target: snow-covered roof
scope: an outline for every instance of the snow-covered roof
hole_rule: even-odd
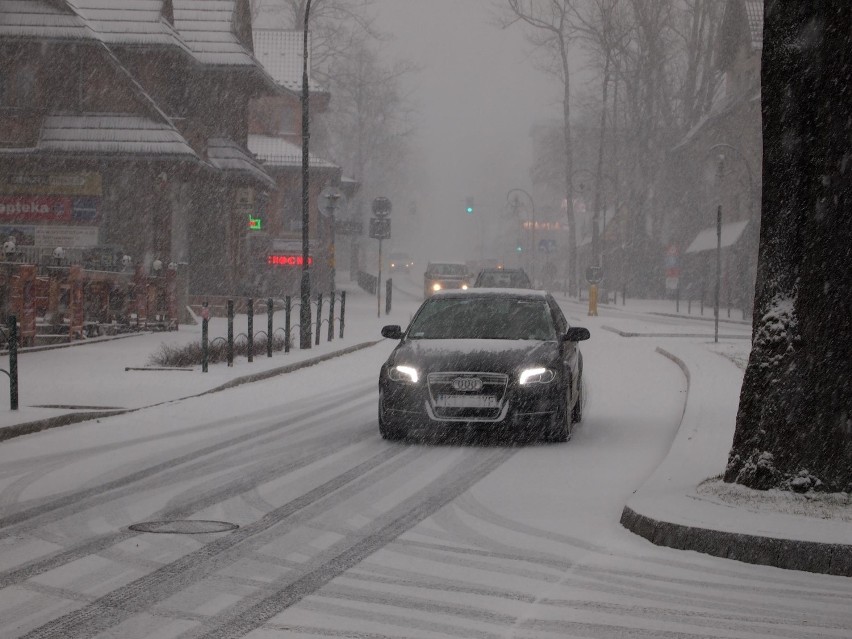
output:
[[[721,100],[715,101],[710,111],[700,118],[696,124],[671,148],[672,153],[678,151],[688,146],[696,137],[700,131],[710,126],[710,123],[715,122],[720,119],[733,112],[743,104],[758,101],[759,103],[761,96],[761,89],[758,85],[752,92],[742,95],[736,94],[731,97],[726,96]]]
[[[44,121],[36,150],[55,152],[158,156],[156,157],[182,156],[189,159],[199,160],[198,156],[177,130],[169,124],[155,121],[139,115],[91,113],[83,114],[60,114],[49,114]]]
[[[65,0],[68,4],[99,36],[103,42],[116,45],[154,45],[175,46],[189,53],[189,48],[180,38],[176,30],[162,16],[162,0]]]
[[[695,253],[708,250],[712,250],[717,248],[717,228],[715,226],[701,230],[686,250],[685,253]],[[745,220],[736,222],[726,223],[721,225],[721,247],[724,248],[731,246],[738,241],[749,221]]]
[[[233,172],[246,175],[272,188],[276,188],[276,182],[263,168],[260,164],[251,157],[246,150],[242,149],[236,142],[226,138],[212,138],[208,141],[207,152],[208,161],[215,167],[223,171]]]
[[[289,30],[255,29],[253,33],[253,40],[255,56],[277,83],[286,88],[295,92],[301,92],[302,86],[304,39],[304,32]],[[321,92],[322,88],[310,78],[310,57],[311,45],[309,32],[308,53],[308,84],[310,92]]]
[[[272,167],[300,167],[302,163],[302,151],[301,147],[282,138],[271,136],[252,134],[248,136],[248,148],[257,158],[265,164]],[[315,168],[339,168],[333,163],[309,154],[309,166]]]
[[[175,28],[193,52],[197,59],[206,64],[225,66],[253,66],[258,64],[251,52],[246,49],[237,37],[232,27],[235,8],[235,0],[173,0]]]
[[[27,0],[0,0],[0,37],[14,37],[67,40],[96,40],[97,36],[89,27],[85,21],[70,11],[64,11],[47,1]]]

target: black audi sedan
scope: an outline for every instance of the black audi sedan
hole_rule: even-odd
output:
[[[401,340],[380,370],[378,418],[381,436],[388,440],[400,439],[417,429],[452,428],[474,425],[507,436],[540,436],[550,441],[564,442],[570,438],[573,425],[581,420],[583,405],[583,360],[577,342],[590,338],[587,328],[569,326],[559,306],[549,293],[530,289],[481,289],[441,291],[423,302],[404,332],[398,324],[382,328],[383,337]]]

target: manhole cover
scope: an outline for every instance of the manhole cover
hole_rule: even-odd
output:
[[[192,534],[212,533],[225,532],[237,529],[239,525],[228,522],[204,520],[174,520],[170,521],[166,521],[144,522],[131,525],[130,529],[138,532],[157,533]]]

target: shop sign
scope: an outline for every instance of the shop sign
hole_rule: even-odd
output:
[[[72,221],[72,198],[60,196],[16,196],[0,195],[0,221],[22,221],[26,222],[45,221]]]
[[[42,225],[34,227],[34,242],[36,246],[49,247],[90,247],[98,245],[98,227],[82,226],[64,226]]]
[[[280,266],[302,266],[304,263],[302,255],[288,254],[273,254],[267,256],[267,262],[269,265]],[[309,256],[308,259],[308,265],[313,265],[313,258]]]
[[[102,179],[100,173],[88,172],[79,173],[46,173],[24,174],[9,174],[0,176],[0,194],[87,196],[100,196],[102,192]]]

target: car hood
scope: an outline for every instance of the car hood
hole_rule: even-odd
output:
[[[526,366],[547,366],[558,357],[558,345],[555,341],[478,339],[419,339],[403,341],[395,350],[388,361],[389,365],[406,364],[414,366],[421,370],[423,374],[436,371],[458,371],[503,372],[511,374]]]

